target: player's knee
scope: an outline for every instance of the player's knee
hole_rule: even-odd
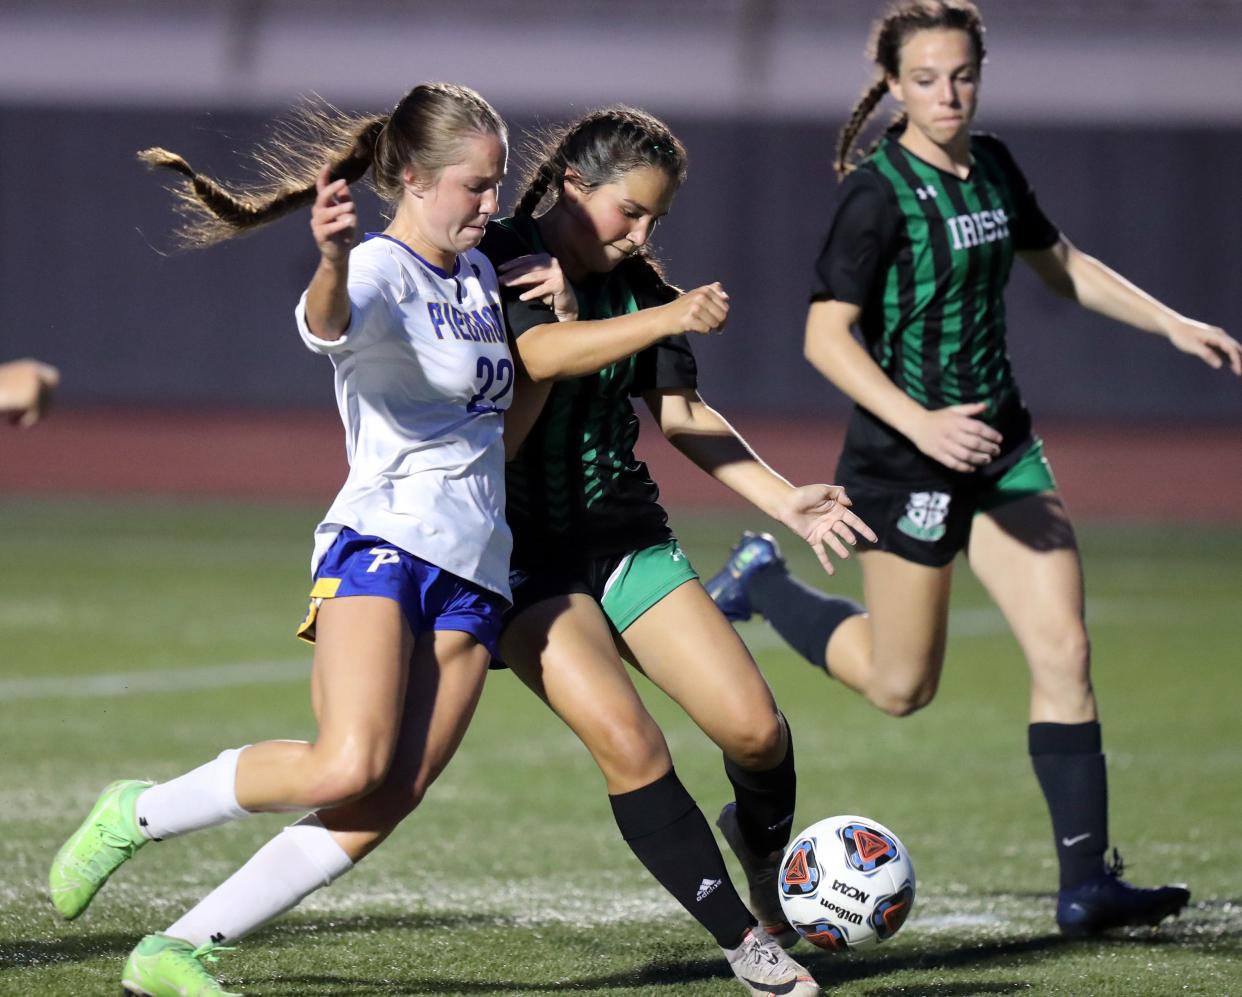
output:
[[[868,690],[868,698],[877,708],[894,717],[903,717],[908,716],[922,709],[931,703],[936,693],[936,683],[921,683],[904,686],[888,685]]]
[[[654,780],[666,771],[670,763],[670,757],[662,733],[649,716],[627,720],[618,719],[593,734],[591,748],[593,754],[609,782],[621,782],[642,785]]]
[[[1052,691],[1059,689],[1075,689],[1089,683],[1090,654],[1090,641],[1083,627],[1071,627],[1042,640],[1029,651],[1029,663],[1035,682],[1041,686]]]
[[[731,760],[743,768],[756,770],[769,769],[781,763],[785,753],[785,743],[784,727],[776,713],[766,712],[758,716],[748,716],[742,719],[729,734],[727,744],[723,746],[726,754]]]
[[[309,805],[317,807],[333,806],[359,799],[378,789],[383,783],[388,767],[388,759],[376,753],[359,750],[343,749],[322,760],[315,774]]]
[[[877,657],[873,659],[863,690],[868,700],[883,712],[896,717],[908,716],[929,705],[936,695],[943,659],[938,654],[928,657]]]

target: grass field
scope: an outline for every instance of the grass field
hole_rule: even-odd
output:
[[[743,629],[795,728],[800,772],[799,826],[838,811],[868,814],[899,831],[915,858],[921,887],[914,914],[898,938],[878,949],[842,957],[798,949],[827,991],[845,995],[1088,994],[1242,994],[1242,727],[1238,720],[1242,634],[1242,529],[1166,526],[1084,528],[1089,606],[1109,762],[1113,833],[1137,882],[1188,880],[1194,904],[1177,923],[1087,943],[1064,944],[1053,930],[1054,861],[1046,815],[1025,753],[1025,670],[1014,644],[965,568],[958,577],[948,671],[935,707],[901,722],[884,717],[794,658],[758,623]],[[306,650],[290,636],[304,608],[309,534],[319,510],[302,506],[4,501],[0,511],[0,995],[116,994],[124,957],[139,935],[163,928],[286,822],[265,816],[147,849],[115,877],[83,918],[69,926],[57,920],[43,894],[48,861],[105,783],[120,776],[170,777],[229,747],[272,736],[310,737]],[[463,749],[418,814],[379,852],[344,879],[222,959],[224,979],[263,995],[710,995],[739,993],[711,941],[649,879],[616,834],[599,776],[575,740],[508,673],[493,674]],[[717,751],[656,693],[647,698],[669,737],[679,772],[710,818],[727,796]],[[702,571],[714,569],[743,520],[698,515],[674,517],[685,546]],[[855,593],[858,573],[846,567],[837,586]],[[794,551],[795,562],[811,574],[810,553]]]

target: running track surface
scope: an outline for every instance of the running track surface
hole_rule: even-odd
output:
[[[54,411],[43,423],[26,431],[0,426],[0,495],[77,496],[167,495],[221,498],[305,500],[328,504],[346,473],[342,430],[335,412],[142,409],[99,408]],[[1040,425],[1050,459],[1070,509],[1077,517],[1192,520],[1242,522],[1242,431],[1229,427],[1142,425],[1051,425]],[[757,418],[736,420],[735,425],[767,463],[795,482],[830,481],[845,424]],[[741,508],[745,503],[684,460],[647,422],[638,447],[670,507]]]

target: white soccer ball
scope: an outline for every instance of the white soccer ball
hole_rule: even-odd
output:
[[[779,877],[780,900],[787,919],[805,939],[824,949],[839,950],[867,947],[891,938],[906,920],[912,908],[916,889],[914,866],[903,844],[887,827],[865,817],[843,815],[820,820],[798,835],[786,851]]]

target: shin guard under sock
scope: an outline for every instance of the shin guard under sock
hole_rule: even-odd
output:
[[[1029,726],[1029,749],[1034,769],[1050,813],[1060,871],[1061,889],[1071,888],[1100,873],[1104,866],[1104,853],[1108,845],[1108,806],[1105,761],[1101,749],[1100,726],[1098,722],[1073,724],[1034,723]]]
[[[720,850],[705,818],[672,769],[653,783],[630,792],[610,796],[614,817],[624,839],[639,860],[665,889],[724,947],[734,947],[748,928],[756,923],[731,883]]]
[[[209,942],[217,944],[239,940],[296,905],[310,893],[327,885],[353,867],[353,862],[315,815],[310,814],[281,831],[229,878],[163,933],[199,946]]]
[[[734,790],[737,820],[743,838],[750,849],[760,855],[767,855],[786,846],[792,831],[797,785],[792,738],[787,721],[781,716],[787,735],[787,749],[784,759],[774,767],[766,770],[745,769],[726,756],[724,762],[725,772]]]
[[[135,804],[135,818],[143,833],[152,840],[160,841],[194,831],[223,824],[247,816],[248,812],[239,805],[235,793],[236,771],[243,748],[223,750],[216,758],[181,776],[146,789],[138,797]]]

